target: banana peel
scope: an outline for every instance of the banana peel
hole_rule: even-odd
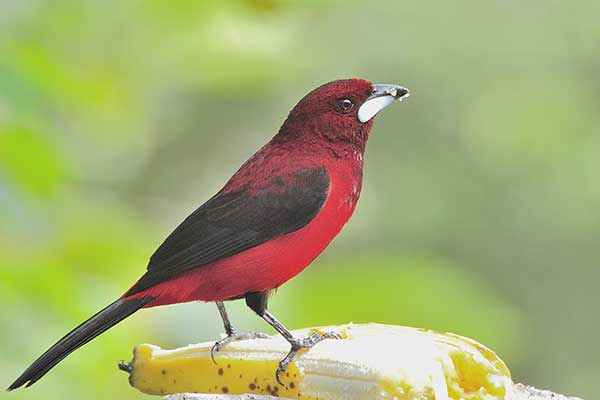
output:
[[[341,340],[326,340],[299,354],[282,375],[283,386],[276,383],[275,374],[278,363],[289,351],[289,344],[278,335],[265,339],[256,339],[230,343],[216,354],[216,364],[211,358],[210,352],[213,342],[192,345],[172,350],[164,350],[154,345],[144,344],[135,347],[133,361],[121,364],[120,368],[129,372],[129,383],[145,394],[160,395],[189,392],[197,393],[270,395],[292,399],[370,400],[387,399],[409,400],[423,399],[487,400],[506,399],[514,386],[508,369],[502,360],[490,349],[470,339],[452,334],[414,328],[376,324],[349,324],[293,331],[294,337],[302,337],[314,332],[334,331],[341,335]]]

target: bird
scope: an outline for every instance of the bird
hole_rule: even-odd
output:
[[[213,346],[212,356],[232,341],[266,337],[264,333],[241,332],[234,329],[228,317],[224,302],[245,299],[246,305],[290,343],[290,350],[275,371],[277,381],[281,384],[281,375],[299,351],[313,346],[325,339],[340,339],[334,332],[316,333],[297,339],[268,309],[269,296],[279,287],[305,269],[329,244],[338,234],[354,212],[362,187],[364,152],[375,117],[386,106],[409,96],[409,90],[402,86],[393,84],[374,84],[362,78],[332,80],[309,92],[291,110],[275,136],[245,162],[216,194],[196,209],[178,225],[150,257],[145,274],[119,298],[69,332],[39,357],[8,387],[8,391],[33,384],[71,353],[140,309],[192,301],[215,302],[221,317],[226,335]]]

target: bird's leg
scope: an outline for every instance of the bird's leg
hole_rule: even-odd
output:
[[[239,332],[234,329],[230,321],[228,316],[223,302],[216,302],[216,304],[223,322],[224,327],[226,335],[223,339],[218,340],[211,349],[211,356],[212,360],[216,363],[215,354],[217,352],[224,346],[229,343],[235,341],[250,339],[265,338],[270,337],[266,334],[258,332]]]
[[[322,341],[326,339],[341,339],[340,335],[334,332],[327,332],[323,334],[314,333],[307,337],[303,338],[295,338],[290,331],[267,310],[267,303],[268,293],[263,292],[261,293],[248,293],[245,298],[247,305],[253,310],[279,333],[290,343],[291,348],[287,355],[280,362],[276,372],[276,379],[279,384],[283,386],[280,378],[282,373],[286,371],[287,367],[297,354],[301,350],[310,348]]]
[[[286,371],[287,367],[297,354],[301,350],[310,348],[322,341],[326,339],[341,339],[340,335],[334,332],[328,332],[321,334],[317,333],[313,333],[309,336],[304,338],[294,338],[292,334],[284,327],[282,323],[275,318],[269,311],[265,310],[261,316],[264,320],[280,333],[290,344],[291,348],[287,355],[280,362],[276,372],[276,378],[278,383],[283,386],[280,377],[282,373]]]
[[[230,321],[226,311],[226,309],[223,302],[216,302],[217,307],[223,322],[224,326],[225,332],[228,336],[232,334],[233,332],[233,328]]]

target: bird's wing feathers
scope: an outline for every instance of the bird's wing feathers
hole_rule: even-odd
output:
[[[305,226],[316,216],[323,205],[329,192],[329,177],[325,168],[306,168],[290,174],[274,177],[267,188],[219,193],[197,209],[180,224],[167,238],[151,257],[146,273],[125,295],[132,295],[189,270],[229,257],[279,236],[296,231]]]

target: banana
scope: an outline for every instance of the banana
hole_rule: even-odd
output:
[[[282,376],[283,387],[276,382],[275,373],[278,363],[289,351],[289,344],[278,335],[265,339],[257,339],[230,343],[217,353],[216,364],[212,361],[210,353],[213,342],[198,344],[172,350],[164,350],[156,346],[147,344],[135,346],[133,360],[119,366],[130,373],[129,380],[131,385],[146,394],[159,395],[188,392],[204,393],[269,395],[292,399],[363,400],[395,399],[400,400],[498,400],[507,398],[514,387],[508,368],[494,352],[473,340],[452,334],[414,328],[376,324],[348,324],[348,325],[313,328],[294,331],[295,337],[302,337],[314,332],[334,331],[341,335],[341,340],[326,340],[298,355]]]

